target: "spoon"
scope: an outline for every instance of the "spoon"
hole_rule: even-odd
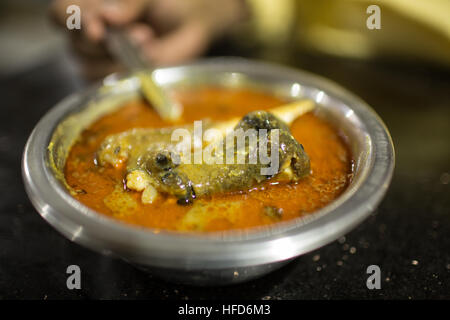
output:
[[[107,32],[107,46],[112,55],[119,61],[129,70],[135,73],[139,79],[141,84],[141,92],[144,97],[155,109],[162,119],[173,122],[179,119],[183,111],[181,105],[172,99],[167,93],[154,79],[151,66],[147,61],[143,59],[135,45],[130,40],[128,36],[122,30],[109,28]]]

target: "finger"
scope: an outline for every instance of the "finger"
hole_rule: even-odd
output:
[[[70,1],[60,0],[54,0],[49,7],[49,13],[54,22],[61,26],[65,27],[66,26],[67,14],[67,9],[70,5],[71,3]]]
[[[100,11],[103,18],[109,23],[113,25],[123,25],[131,22],[139,17],[142,13],[144,9],[144,1],[117,0],[109,0],[107,1],[103,1]]]
[[[155,36],[154,32],[152,28],[146,24],[140,23],[136,23],[127,28],[127,33],[131,40],[136,46],[141,47],[145,46],[145,45],[150,43],[154,38]]]
[[[82,29],[84,33],[88,39],[94,42],[98,42],[99,41],[104,37],[105,32],[105,28],[104,24],[98,15],[94,12],[90,12],[85,14],[82,20]]]
[[[157,38],[144,46],[143,53],[154,63],[160,65],[167,65],[180,63],[193,58],[203,53],[206,49],[211,39],[207,29],[202,24],[195,21],[190,21],[180,27],[162,38]]]
[[[69,14],[67,10],[71,5],[76,5],[80,7],[81,15],[81,34],[90,41],[97,42],[104,36],[104,24],[101,17],[98,12],[100,0],[92,0],[89,2],[69,0],[62,0],[58,1],[54,1],[50,8],[50,13],[53,20],[61,26],[65,28]]]

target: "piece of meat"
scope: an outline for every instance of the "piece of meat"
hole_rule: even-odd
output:
[[[250,163],[251,154],[259,152],[246,143],[240,148],[235,145],[225,148],[224,158],[228,148],[233,148],[234,164],[223,160],[224,164],[208,164],[204,163],[196,164],[177,164],[173,158],[173,153],[167,150],[151,150],[144,155],[136,165],[137,169],[147,172],[150,177],[151,183],[157,190],[174,195],[179,199],[179,204],[187,204],[191,202],[197,197],[220,192],[246,190],[266,180],[273,178],[283,171],[287,170],[284,179],[291,181],[296,181],[309,174],[310,168],[309,158],[301,145],[293,138],[287,125],[272,114],[264,111],[257,111],[246,115],[238,124],[235,129],[257,129],[266,129],[270,152],[277,152],[276,157],[271,157],[279,162],[272,173],[269,169],[274,163],[263,163],[258,156],[255,163]],[[272,130],[277,130],[279,142],[272,141],[271,134]],[[244,163],[238,163],[237,159],[238,153],[245,159]],[[257,136],[258,146],[260,146],[261,139]]]
[[[201,163],[192,163],[180,162],[180,143],[173,143],[172,134],[176,128],[150,129],[135,129],[107,137],[98,152],[99,163],[103,165],[107,163],[117,166],[126,162],[128,174],[126,178],[128,188],[138,191],[143,191],[142,200],[145,204],[153,202],[159,192],[167,193],[176,196],[179,204],[189,204],[197,197],[222,192],[241,190],[245,191],[269,179],[296,181],[310,173],[309,158],[301,144],[297,142],[291,134],[288,125],[299,115],[312,109],[313,104],[296,103],[273,109],[271,112],[257,111],[248,114],[239,120],[233,119],[229,121],[217,123],[205,122],[206,129],[216,128],[215,137],[201,146],[204,152],[208,148],[211,159],[206,159],[204,154]],[[181,148],[191,160],[194,147],[186,149]],[[237,132],[245,135],[240,144],[235,142],[239,139],[234,136]],[[194,132],[194,126],[183,126],[189,134]],[[227,132],[231,128],[235,129],[223,137],[223,133]],[[246,136],[247,131],[255,134]]]

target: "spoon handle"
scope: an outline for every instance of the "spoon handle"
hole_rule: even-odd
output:
[[[109,29],[107,32],[107,46],[112,55],[124,65],[128,69],[133,72],[135,72],[141,83],[141,92],[146,100],[154,107],[163,120],[175,121],[181,117],[182,109],[179,104],[172,100],[162,87],[154,81],[151,65],[141,55],[135,45],[131,42],[129,38],[122,30],[116,29]]]

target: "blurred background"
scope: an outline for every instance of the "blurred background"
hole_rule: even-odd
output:
[[[97,255],[70,242],[58,234],[35,212],[24,191],[20,170],[20,160],[26,140],[37,121],[58,101],[121,67],[109,55],[94,24],[89,35],[79,31],[68,31],[63,22],[68,16],[64,10],[72,1],[21,0],[1,0],[0,9],[0,298],[188,298],[237,298],[272,299],[395,298],[405,299],[450,298],[450,167],[450,0],[216,0],[214,8],[198,0],[181,8],[178,0],[154,1],[153,11],[140,16],[137,22],[151,26],[151,31],[140,29],[133,34],[150,62],[155,65],[187,62],[198,57],[237,56],[270,61],[309,71],[330,79],[358,95],[375,109],[391,132],[396,150],[396,169],[390,190],[375,214],[345,237],[310,254],[302,256],[286,267],[262,279],[238,286],[214,289],[202,289],[168,284],[139,271],[120,261]],[[65,289],[65,268],[70,264],[79,264],[85,271],[87,282],[81,291],[73,292]],[[379,265],[383,273],[382,290],[368,291],[365,285],[365,268],[371,264]],[[367,8],[375,3],[380,9],[380,29],[369,29]],[[118,19],[127,12],[123,9],[116,12]],[[118,25],[126,29],[130,23],[121,21]],[[121,1],[108,0],[110,6]]]
[[[2,76],[17,73],[31,67],[44,61],[55,55],[61,54],[64,50],[64,39],[63,35],[59,33],[50,25],[47,12],[48,10],[49,1],[29,1],[21,0],[17,1],[7,0],[0,3],[0,39],[2,44],[0,54],[0,67]]]

